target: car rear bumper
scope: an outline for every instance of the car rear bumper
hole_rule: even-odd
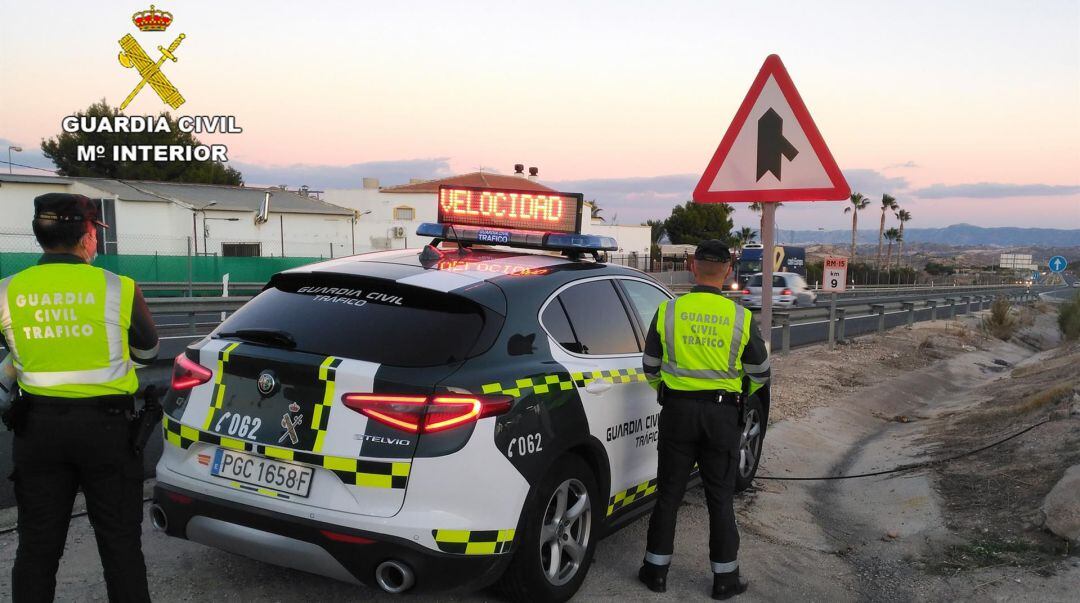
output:
[[[773,305],[777,307],[789,307],[794,305],[796,300],[795,296],[773,296]],[[760,297],[742,297],[740,303],[744,306],[750,308],[760,308],[762,303]]]
[[[437,552],[399,537],[342,527],[252,507],[159,483],[154,490],[154,501],[164,513],[167,521],[166,533],[254,559],[376,588],[375,570],[384,561],[393,560],[408,566],[415,574],[416,585],[413,590],[473,590],[483,588],[497,580],[509,562],[511,555],[456,555]]]

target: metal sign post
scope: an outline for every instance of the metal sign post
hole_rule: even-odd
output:
[[[762,277],[760,327],[767,349],[771,352],[772,330],[772,286],[774,266],[774,232],[776,203],[762,203],[762,214],[760,230],[763,248],[762,261]]]
[[[837,299],[837,295],[834,291],[830,296],[829,324],[828,327],[828,339],[829,349],[831,350],[835,349],[835,335],[836,321]]]

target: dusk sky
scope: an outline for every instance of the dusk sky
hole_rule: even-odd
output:
[[[484,169],[508,174],[515,162],[538,167],[544,183],[597,200],[609,218],[629,223],[667,216],[672,205],[687,199],[767,54],[779,53],[851,187],[877,200],[887,191],[915,216],[909,227],[938,227],[961,222],[990,226],[1080,228],[1080,1],[724,2],[215,2],[200,0],[154,1],[176,19],[166,33],[139,33],[129,19],[151,2],[63,2],[0,0],[0,160],[11,143],[25,148],[13,161],[51,168],[39,152],[40,141],[60,132],[60,119],[102,98],[118,106],[139,78],[117,62],[118,38],[133,33],[153,59],[182,32],[187,36],[163,71],[188,100],[176,114],[236,116],[243,134],[200,136],[204,142],[223,142],[248,183],[330,188],[359,187],[361,176],[377,176],[386,184]],[[781,228],[844,228],[850,224],[839,203],[787,204],[776,215]],[[128,114],[155,114],[166,107],[148,88],[126,109]],[[752,224],[753,214],[739,208],[736,223]]]

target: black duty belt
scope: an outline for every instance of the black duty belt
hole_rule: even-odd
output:
[[[134,411],[134,395],[114,395],[83,398],[68,398],[34,395],[23,392],[22,397],[29,403],[29,407],[32,412],[41,412],[63,414],[72,411],[94,411],[109,414],[120,414]]]
[[[738,404],[740,393],[724,390],[700,390],[696,391],[678,390],[668,388],[665,391],[665,400],[683,400],[735,405]]]

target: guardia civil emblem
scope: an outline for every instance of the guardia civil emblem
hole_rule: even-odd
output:
[[[174,109],[179,108],[186,101],[179,91],[162,72],[161,68],[166,60],[177,61],[175,53],[186,35],[181,33],[168,48],[159,45],[157,49],[161,54],[157,62],[153,61],[134,37],[128,34],[119,40],[121,50],[118,56],[119,63],[126,68],[134,68],[142,78],[120,106],[120,110],[125,109],[134,99],[147,83],[163,102]],[[139,30],[145,32],[164,32],[172,23],[173,17],[170,12],[157,9],[151,4],[150,9],[135,13],[132,17],[132,21]]]

